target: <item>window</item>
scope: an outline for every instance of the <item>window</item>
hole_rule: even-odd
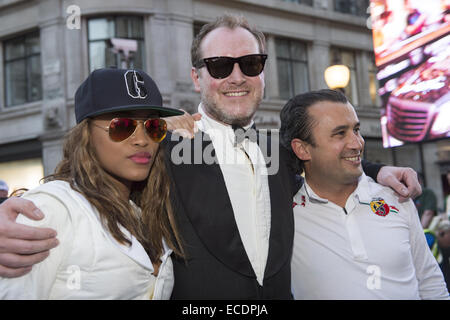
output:
[[[9,194],[13,193],[15,190],[23,188],[30,189],[34,188],[39,186],[39,182],[44,176],[44,169],[43,165],[42,158],[32,158],[30,159],[20,159],[12,161],[4,162],[0,162],[0,175],[4,181],[6,181],[9,187]]]
[[[368,9],[370,5],[370,0],[334,0],[334,10],[338,12],[355,15],[358,16],[367,17],[369,16]]]
[[[6,107],[23,104],[28,102],[37,101],[42,99],[42,81],[41,77],[40,44],[39,32],[34,32],[29,34],[12,39],[4,42],[4,68],[5,90],[5,103]]]
[[[100,68],[112,66],[116,66],[122,68],[128,68],[145,69],[144,62],[145,61],[143,20],[141,17],[129,16],[118,16],[116,17],[106,17],[89,19],[88,24],[89,58],[90,71]]]
[[[42,142],[38,139],[30,139],[0,144],[0,178],[8,183],[10,193],[17,189],[22,188],[30,189],[38,186],[41,178],[44,176],[44,169],[42,159]]]
[[[286,2],[291,2],[300,4],[304,4],[310,6],[314,5],[313,4],[313,0],[282,0]]]
[[[276,39],[275,43],[276,47],[278,77],[279,97],[285,99],[289,99],[295,95],[309,91],[309,82],[307,60],[307,47],[304,43],[297,41],[285,39]]]
[[[346,96],[354,106],[358,106],[358,88],[357,86],[358,80],[356,76],[356,71],[355,52],[350,50],[346,50],[337,48],[332,48],[330,56],[330,65],[341,64],[345,65],[349,68],[350,72],[350,79],[348,85],[344,89],[344,93]]]

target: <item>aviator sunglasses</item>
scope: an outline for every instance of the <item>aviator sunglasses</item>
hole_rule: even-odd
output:
[[[266,54],[251,54],[235,58],[223,56],[206,58],[201,60],[196,64],[195,68],[201,68],[205,66],[212,77],[218,79],[222,79],[228,77],[232,73],[235,63],[238,63],[240,68],[243,73],[247,76],[253,77],[259,75],[263,71],[265,63],[267,56]]]
[[[94,123],[93,124],[98,127],[108,132],[111,139],[116,142],[120,142],[128,138],[133,135],[136,129],[139,122],[143,122],[143,124],[149,137],[155,142],[161,142],[165,138],[167,131],[167,125],[165,120],[158,118],[152,118],[145,120],[138,120],[127,118],[115,118],[110,121],[109,126],[105,127],[100,126]]]

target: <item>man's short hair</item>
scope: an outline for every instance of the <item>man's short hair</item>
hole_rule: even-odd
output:
[[[252,26],[248,22],[243,16],[239,16],[227,14],[218,17],[213,21],[202,26],[198,34],[194,37],[191,48],[191,64],[195,67],[202,58],[201,48],[200,50],[201,43],[207,34],[216,29],[222,27],[228,28],[232,30],[240,27],[247,30],[254,36],[258,43],[260,53],[262,54],[266,53],[266,46],[265,37],[263,33]]]
[[[293,158],[292,163],[293,168],[297,173],[301,173],[303,171],[304,167],[303,161],[297,158],[292,149],[291,145],[291,141],[296,138],[315,146],[314,138],[312,135],[313,121],[308,112],[308,108],[319,102],[327,101],[347,104],[348,101],[344,94],[337,90],[323,89],[324,90],[313,91],[298,95],[290,99],[283,108],[280,114],[281,123],[280,134],[281,143],[286,149],[290,151]]]

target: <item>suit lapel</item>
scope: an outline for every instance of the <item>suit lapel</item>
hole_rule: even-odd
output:
[[[272,141],[271,132],[263,133],[258,132],[258,143],[263,152],[267,166],[271,160],[271,165],[274,165],[273,161],[279,161],[276,174],[268,174],[268,180],[271,204],[271,225],[269,243],[269,249],[265,272],[265,279],[275,275],[284,265],[290,261],[294,232],[294,225],[292,207],[292,194],[290,180],[291,178],[286,166],[285,160],[280,150],[271,150],[274,142],[278,148],[280,147],[278,139]],[[259,143],[268,144],[264,146]],[[273,159],[278,156],[278,160]],[[272,156],[269,159],[268,155]]]
[[[281,200],[286,197],[286,193],[283,194],[283,189],[279,187],[282,182],[278,176],[274,175],[269,175],[269,184],[271,204],[271,230],[270,234],[268,258],[265,271],[265,278],[269,278],[278,272],[289,259],[290,259],[293,241],[293,226],[294,226],[292,210],[292,199]]]

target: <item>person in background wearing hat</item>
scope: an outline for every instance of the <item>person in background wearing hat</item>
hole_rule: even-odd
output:
[[[63,158],[52,175],[46,177],[46,183],[24,194],[23,198],[30,200],[45,214],[44,220],[34,221],[22,215],[18,215],[17,222],[25,225],[51,228],[57,231],[60,244],[52,251],[47,259],[36,265],[26,276],[10,279],[0,278],[0,299],[167,299],[171,296],[174,278],[170,253],[182,255],[182,248],[174,220],[169,198],[170,190],[164,162],[164,153],[158,145],[166,137],[167,124],[161,117],[182,115],[183,111],[163,107],[161,94],[152,79],[142,71],[107,68],[94,71],[79,87],[75,96],[75,111],[77,124],[67,135],[64,143]]]
[[[291,266],[292,272],[292,286],[295,299],[449,299],[442,273],[427,244],[412,200],[400,204],[392,189],[378,184],[364,174],[361,164],[365,142],[360,133],[360,122],[353,107],[341,92],[327,89],[298,95],[287,102],[280,114],[282,143],[297,157],[297,171],[305,173],[305,182],[294,198],[295,234]]]
[[[4,180],[0,180],[0,204],[5,201],[8,197],[9,188],[7,184]]]

